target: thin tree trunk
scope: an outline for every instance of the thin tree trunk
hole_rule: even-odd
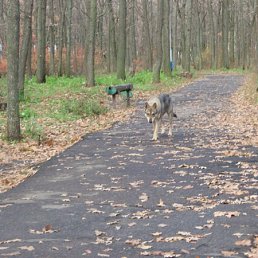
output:
[[[19,105],[19,100],[18,79],[19,41],[19,37],[20,29],[19,25],[20,19],[20,9],[19,0],[13,0],[8,4],[7,17],[7,60],[8,64],[7,77],[8,92],[7,101],[7,138],[10,140],[20,140],[20,128]]]
[[[255,33],[256,39],[256,52],[254,53],[256,53],[255,57],[256,55],[256,64],[255,69],[256,67],[256,72],[258,75],[258,0],[256,0],[256,4],[255,8],[256,18],[255,16],[256,20],[256,35]]]
[[[84,5],[84,10],[86,14],[85,23],[85,35],[84,55],[85,71],[86,76],[87,74],[87,63],[88,57],[87,59],[89,45],[89,41],[88,37],[89,33],[90,15],[90,9],[91,1],[87,0],[84,0],[85,6]]]
[[[239,47],[240,55],[240,64],[243,70],[245,70],[246,66],[246,58],[245,53],[246,55],[245,47],[246,49],[245,36],[244,19],[243,13],[244,9],[243,6],[243,2],[241,1],[239,2],[240,6],[239,10],[240,14],[240,19],[239,23],[240,23],[239,27],[240,37],[240,43]]]
[[[29,39],[28,47],[27,62],[27,66],[26,64],[27,69],[27,73],[29,78],[31,79],[33,75],[32,68],[32,34],[31,32]]]
[[[126,76],[125,72],[125,68],[126,48],[126,0],[119,0],[119,28],[118,43],[118,47],[117,66],[117,78],[120,79],[125,80]]]
[[[113,13],[112,0],[108,0],[108,15],[109,13],[108,22],[109,26],[108,27],[108,72],[112,72],[116,71],[117,65],[117,58],[116,43],[115,26],[114,15]]]
[[[47,0],[40,0],[42,1],[38,1],[38,6],[37,35],[38,35],[37,40],[37,82],[40,83],[45,83],[46,81],[46,4]]]
[[[184,52],[185,52],[183,65],[183,69],[186,71],[190,73],[191,59],[191,31],[192,25],[191,27],[192,19],[192,0],[186,0],[186,6],[185,4],[186,11],[185,9],[186,14],[186,18],[185,35],[185,47]]]
[[[94,86],[95,84],[94,64],[95,62],[95,36],[96,26],[97,8],[97,4],[95,0],[91,0],[90,9],[90,19],[89,30],[88,41],[89,47],[88,45],[87,64],[87,86]]]
[[[163,43],[163,69],[164,73],[168,76],[171,76],[170,61],[170,38],[169,25],[170,7],[170,0],[164,0],[164,8],[163,31],[162,35]]]
[[[213,13],[212,2],[210,1],[208,1],[208,7],[209,17],[210,39],[210,43],[211,61],[211,68],[214,69],[216,68],[216,60],[215,55],[216,51],[215,46],[215,29],[213,17]]]
[[[54,7],[53,0],[50,0],[49,5],[50,20],[51,22],[49,26],[49,35],[50,53],[50,74],[53,75],[55,74],[55,30],[56,24],[55,26],[54,11]]]
[[[162,34],[163,22],[164,4],[164,0],[159,0],[158,3],[158,13],[156,31],[156,61],[153,68],[153,83],[159,83],[160,81],[160,73],[162,62],[162,51],[163,53],[162,46]]]
[[[142,0],[143,15],[142,20],[143,18],[143,43],[144,61],[145,59],[144,63],[145,69],[150,70],[152,70],[153,62],[152,54],[151,39],[149,26],[148,11],[148,0]]]
[[[228,44],[228,37],[229,31],[228,27],[229,21],[229,1],[227,0],[223,0],[222,3],[222,53],[223,67],[227,69],[229,69],[229,61]]]
[[[199,6],[197,4],[196,9],[197,7],[197,12],[198,14],[196,18],[197,20],[197,25],[196,27],[197,31],[196,35],[197,39],[197,49],[196,53],[197,63],[197,69],[200,70],[202,69],[202,45],[203,47],[202,40],[203,36],[202,31],[202,24],[201,20],[202,20],[201,14],[201,10],[199,10]]]
[[[178,21],[177,15],[178,11],[178,1],[177,1],[173,3],[172,10],[173,16],[172,21],[172,53],[173,57],[172,60],[174,68],[175,69],[177,64],[178,56],[178,37],[177,39],[178,31],[178,27],[177,29]]]
[[[232,68],[235,64],[235,54],[234,56],[235,50],[235,22],[234,24],[235,18],[235,8],[233,0],[232,2],[230,1],[231,8],[230,23],[230,27],[229,34],[230,32],[229,38],[230,42],[229,43],[229,56],[230,66],[232,66]]]
[[[66,4],[66,0],[65,1],[61,0],[60,3],[60,7],[61,11],[60,15],[61,17],[59,27],[59,31],[58,35],[59,39],[58,38],[59,43],[58,50],[58,69],[57,67],[58,72],[58,76],[62,76],[63,74],[63,54],[64,35],[64,30],[65,16]]]
[[[136,34],[135,30],[136,26],[135,19],[135,0],[132,0],[132,4],[130,16],[130,31],[129,46],[129,71],[131,76],[133,76],[135,73],[135,61],[137,57],[136,56]]]
[[[19,75],[18,86],[21,100],[22,99],[24,98],[24,84],[26,67],[26,63],[28,55],[29,45],[29,43],[31,35],[32,27],[31,29],[32,23],[32,18],[33,4],[33,0],[27,0],[26,2],[25,0],[24,11],[24,30],[22,42],[19,59]]]
[[[71,35],[72,15],[73,1],[71,0],[67,0],[67,40],[66,63],[66,76],[70,77],[71,73],[71,39]]]

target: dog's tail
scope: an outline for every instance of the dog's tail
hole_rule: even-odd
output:
[[[173,111],[173,117],[177,118],[177,116]]]

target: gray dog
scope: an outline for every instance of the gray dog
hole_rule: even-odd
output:
[[[152,141],[153,140],[157,141],[158,137],[158,133],[160,125],[162,122],[162,118],[165,113],[169,114],[168,115],[169,121],[169,131],[168,135],[171,136],[172,134],[172,127],[173,117],[177,117],[177,115],[173,112],[173,108],[171,96],[168,94],[161,94],[161,95],[154,97],[153,97],[148,101],[145,104],[145,115],[149,123],[153,123],[153,131],[154,129]],[[164,133],[164,127],[162,127],[162,133]]]

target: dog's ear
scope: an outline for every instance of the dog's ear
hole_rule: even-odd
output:
[[[157,109],[157,103],[154,103],[152,107],[155,109]]]
[[[145,102],[145,109],[147,109],[149,105],[148,102]]]

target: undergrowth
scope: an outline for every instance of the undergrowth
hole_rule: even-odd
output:
[[[75,77],[60,77],[48,76],[45,84],[38,84],[35,77],[25,80],[24,100],[20,102],[20,110],[21,124],[23,136],[34,138],[40,135],[44,134],[44,126],[52,125],[61,122],[72,121],[83,118],[96,116],[107,113],[110,106],[106,105],[108,98],[105,88],[108,86],[123,84],[132,83],[134,87],[133,91],[136,97],[138,92],[155,91],[168,91],[183,83],[186,79],[180,76],[181,70],[173,71],[171,78],[161,72],[161,83],[157,84],[152,84],[152,72],[148,71],[142,71],[137,73],[133,76],[127,76],[126,80],[121,80],[116,78],[116,74],[100,75],[96,77],[96,87],[85,87],[85,78],[81,76]],[[4,139],[6,130],[6,112],[0,112],[0,137]],[[7,91],[6,88],[6,77],[0,78],[0,98],[6,100]]]

